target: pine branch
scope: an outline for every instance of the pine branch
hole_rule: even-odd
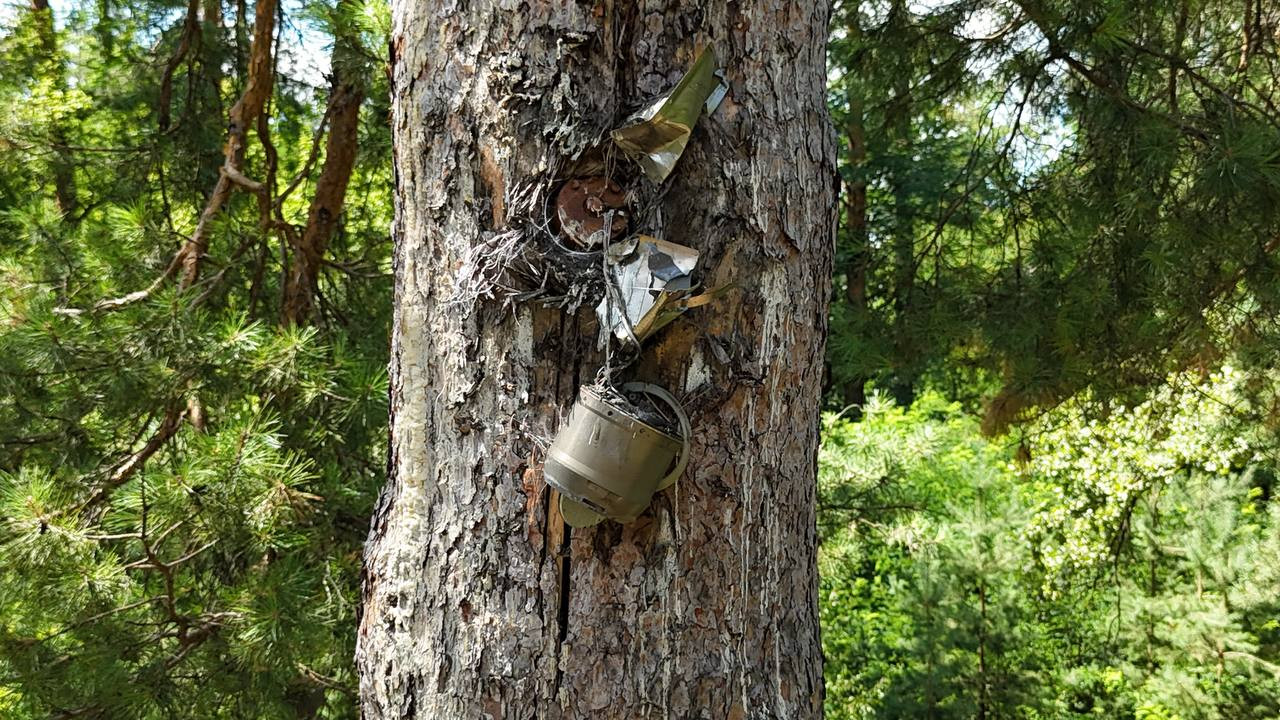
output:
[[[340,219],[357,152],[360,109],[364,99],[364,89],[358,78],[348,76],[348,71],[343,69],[343,56],[350,48],[359,45],[356,40],[339,31],[335,38],[331,61],[333,75],[326,111],[330,126],[324,163],[316,183],[306,225],[294,246],[293,262],[289,266],[285,279],[282,308],[284,324],[296,325],[306,322],[312,315],[318,291],[318,278],[330,241]]]
[[[1015,0],[1015,4],[1024,12],[1047,42],[1050,58],[1064,62],[1071,71],[1125,107],[1159,119],[1181,131],[1186,135],[1208,144],[1212,139],[1206,131],[1187,122],[1185,116],[1168,113],[1142,103],[1101,75],[1093,68],[1072,55],[1071,49],[1064,46],[1061,39],[1052,29],[1053,25],[1046,13],[1046,9],[1026,0]]]
[[[250,48],[248,78],[244,92],[229,112],[228,136],[224,148],[224,162],[218,181],[201,214],[194,232],[189,240],[179,252],[182,268],[180,287],[184,289],[193,284],[198,277],[201,259],[208,247],[208,237],[214,221],[231,197],[236,178],[246,179],[240,171],[247,144],[247,131],[262,111],[270,95],[273,83],[272,62],[272,44],[276,5],[276,0],[261,0],[255,8],[254,35]]]
[[[101,300],[93,305],[89,310],[95,313],[117,310],[147,299],[171,277],[181,265],[182,257],[179,253],[174,255],[166,269],[146,288],[120,297]],[[52,310],[54,314],[70,317],[78,317],[86,311],[80,308],[60,307]]]
[[[332,103],[328,103],[326,108],[313,134],[308,156],[302,167],[290,182],[274,201],[278,209],[285,201],[302,182],[309,177],[318,158],[320,145],[332,111]]]
[[[1247,652],[1239,651],[1225,651],[1222,656],[1236,659],[1245,660],[1257,665],[1275,676],[1277,680],[1280,680],[1280,665],[1269,662],[1257,656]]]
[[[198,278],[200,261],[208,245],[208,237],[215,219],[229,200],[237,185],[257,194],[266,192],[264,185],[247,177],[240,168],[244,158],[247,141],[247,128],[262,112],[273,86],[271,67],[275,0],[265,0],[256,9],[255,26],[248,80],[245,91],[229,113],[228,138],[224,147],[224,162],[220,169],[219,178],[200,216],[196,229],[174,256],[166,270],[146,288],[120,297],[100,301],[91,308],[94,312],[115,310],[146,299],[167,281],[178,269],[182,269],[180,289],[188,289]],[[65,307],[53,309],[53,313],[78,318],[85,310]],[[195,22],[198,0],[190,0],[188,22]],[[184,43],[179,49],[185,56],[190,40],[184,30]],[[162,87],[165,108],[162,122],[167,123],[168,102]]]
[[[199,8],[199,0],[189,0],[184,23],[179,44],[167,62],[162,76],[157,107],[158,125],[161,132],[169,130],[170,125],[173,76],[175,72],[185,58],[192,44],[192,40],[199,32],[198,12]]]
[[[264,184],[253,180],[244,175],[239,169],[229,164],[222,166],[221,172],[234,183],[253,193],[262,193],[265,189]]]
[[[149,597],[144,599],[109,609],[65,626],[57,631],[39,638],[39,642],[44,642],[76,629],[93,623],[111,616],[153,603],[160,599],[159,597]]]
[[[131,455],[114,469],[104,483],[75,509],[79,511],[91,508],[106,499],[113,490],[126,482],[171,438],[178,432],[183,416],[182,411],[175,407],[167,410],[159,426],[143,447]]]

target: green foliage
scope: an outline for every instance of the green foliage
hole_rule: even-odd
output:
[[[859,403],[869,380],[907,404],[920,387],[941,387],[971,405],[1000,391],[987,406],[987,428],[997,431],[1085,390],[1133,404],[1133,391],[1160,385],[1169,374],[1190,366],[1211,367],[1228,354],[1245,351],[1252,358],[1275,357],[1276,251],[1280,222],[1273,208],[1280,199],[1280,114],[1271,98],[1280,57],[1267,4],[1246,3],[1255,13],[1232,2],[1130,3],[1122,0],[910,3],[838,2],[830,48],[833,115],[842,139],[841,171],[845,185],[830,347],[833,407]]]
[[[1266,3],[983,0],[927,2],[836,2],[829,53],[829,102],[838,132],[843,193],[831,319],[829,407],[845,410],[826,419],[820,472],[821,606],[828,679],[828,718],[1274,718],[1280,704],[1276,595],[1280,517],[1272,499],[1276,466],[1277,249],[1280,245],[1280,115],[1273,97],[1280,60],[1275,10]]]
[[[56,14],[54,44],[45,43],[39,14],[18,7],[16,24],[0,40],[0,242],[0,715],[7,717],[197,718],[355,717],[353,648],[360,546],[385,468],[385,369],[390,308],[390,174],[383,60],[386,6],[344,2],[336,7],[308,3],[305,16],[285,17],[312,40],[346,32],[340,69],[367,87],[357,155],[341,225],[328,245],[314,324],[281,323],[282,275],[292,260],[287,239],[307,222],[309,196],[324,156],[320,125],[329,91],[280,70],[270,102],[269,136],[251,134],[245,174],[269,183],[280,207],[279,224],[265,225],[252,194],[236,192],[214,223],[198,280],[187,287],[165,270],[194,229],[222,164],[226,112],[244,86],[245,27],[235,27],[230,5],[221,27],[202,14],[200,35],[174,69],[170,129],[157,126],[163,69],[180,45],[185,8],[168,4],[78,4]],[[75,203],[65,208],[55,171],[68,166]]]
[[[1179,378],[1162,395],[1132,409],[1115,408],[1107,417],[1089,415],[1095,404],[1082,400],[1047,414],[1018,440],[1003,444],[986,441],[960,407],[927,393],[908,411],[874,395],[859,423],[829,415],[820,460],[821,610],[828,683],[828,718],[1181,718],[1185,720],[1272,718],[1280,711],[1280,597],[1280,509],[1272,500],[1276,465],[1262,447],[1274,447],[1274,437],[1260,430],[1237,371],[1228,370],[1202,383]]]

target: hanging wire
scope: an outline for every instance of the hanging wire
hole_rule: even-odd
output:
[[[612,273],[609,266],[609,254],[613,215],[612,208],[605,213],[601,256],[602,260],[602,275],[605,287],[605,299],[606,307],[604,332],[605,336],[605,345],[604,349],[605,359],[604,365],[601,371],[602,378],[598,376],[597,385],[602,380],[612,390],[612,344],[613,334],[611,326],[613,315],[613,282]]]
[[[616,165],[617,147],[615,143],[610,142],[606,144],[604,155],[604,176],[612,182]]]
[[[615,304],[619,309],[618,314],[632,349],[638,351],[641,344],[626,310],[627,305],[623,296],[623,289],[612,271],[610,250],[612,234],[612,226],[615,210],[611,209],[605,213],[602,241],[601,267],[605,290],[605,308],[604,347],[605,361],[597,376],[597,385],[617,391],[613,384],[613,376],[615,372],[624,369],[636,360],[639,353],[635,351],[615,369],[613,363],[613,344],[616,337],[612,327]],[[617,165],[617,146],[608,142],[604,152],[604,176],[607,182],[612,182]],[[626,288],[633,291],[636,287]]]

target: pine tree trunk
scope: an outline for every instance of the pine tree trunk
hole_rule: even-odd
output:
[[[366,718],[815,718],[821,715],[822,683],[816,600],[814,501],[818,420],[834,231],[834,143],[824,104],[827,7],[712,1],[696,5],[402,2],[393,3],[393,124],[397,183],[396,304],[391,367],[391,476],[375,514],[365,558],[364,598],[357,653]],[[732,86],[715,115],[702,118],[671,180],[653,233],[700,249],[705,288],[736,281],[741,288],[665,330],[650,345],[633,376],[666,386],[682,397],[694,424],[693,459],[682,479],[633,524],[567,529],[541,476],[540,442],[554,434],[580,383],[592,381],[600,364],[594,315],[524,303],[512,312],[455,302],[459,270],[471,249],[513,224],[513,198],[586,142],[673,85],[703,45],[714,46]]]
[[[844,194],[846,230],[853,247],[845,266],[845,301],[852,315],[864,321],[868,313],[867,283],[872,258],[867,207],[867,181],[861,176],[867,159],[865,124],[865,100],[860,87],[851,87],[847,94],[847,119],[845,133],[848,144],[848,163],[859,176],[845,187]],[[849,409],[850,417],[859,417],[866,402],[866,384],[870,378],[859,375],[846,380],[841,389],[844,403]],[[859,22],[857,8],[850,10],[845,29],[849,40],[857,46],[861,44],[863,35]]]

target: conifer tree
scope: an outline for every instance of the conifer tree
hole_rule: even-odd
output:
[[[851,214],[840,240],[844,292],[835,294],[831,354],[833,384],[844,398],[860,397],[855,385],[869,379],[883,389],[899,389],[917,377],[986,406],[986,429],[995,433],[1083,391],[1124,399],[1162,383],[1171,371],[1212,367],[1223,355],[1242,350],[1265,365],[1276,348],[1274,279],[1280,224],[1272,210],[1280,196],[1275,160],[1280,151],[1280,115],[1272,92],[1280,80],[1276,11],[1262,3],[1188,2],[1160,3],[961,0],[938,4],[842,3],[832,42],[833,105],[838,125],[863,128],[848,139],[843,178],[855,197],[866,191],[866,210]]]
[[[0,710],[4,717],[352,717],[355,681],[351,661],[359,546],[384,466],[389,194],[382,52],[386,9],[374,4],[313,5],[303,17],[267,1],[230,10],[211,0],[175,11],[165,4],[73,5],[58,13],[32,9],[0,37],[0,102],[8,111],[0,121],[0,524]],[[320,237],[305,262],[312,309],[304,317],[287,312],[284,288],[300,256],[291,238]],[[326,59],[297,43],[334,43],[331,81],[288,73],[282,58],[302,51]]]

